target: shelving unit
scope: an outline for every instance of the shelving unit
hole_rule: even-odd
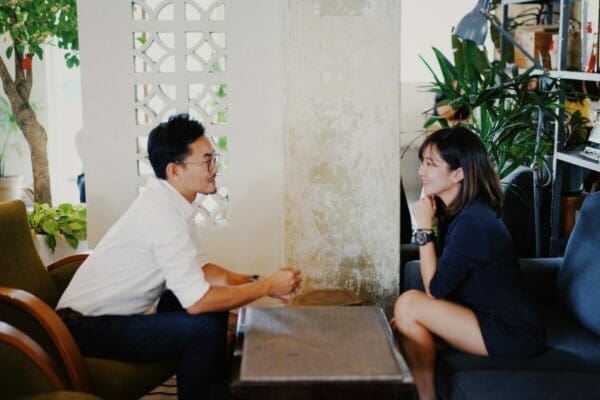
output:
[[[554,148],[551,215],[550,250],[550,256],[558,256],[563,249],[564,241],[559,235],[560,200],[561,196],[562,180],[565,167],[569,165],[573,165],[590,170],[600,172],[600,163],[580,155],[578,151],[563,151],[563,145],[564,135],[559,124],[556,129],[554,137]],[[538,71],[542,74],[546,74],[553,78],[600,82],[600,73],[590,73],[564,70],[567,63],[567,40],[570,16],[570,4],[582,0],[502,0],[503,16],[502,26],[508,28],[508,16],[509,6],[515,4],[544,4],[548,6],[547,23],[552,23],[552,15],[555,5],[559,3],[559,35],[560,39],[559,52],[559,69],[550,71]],[[506,54],[509,44],[503,41],[501,48],[502,54]],[[562,120],[566,117],[563,110],[559,115]]]
[[[564,133],[558,126],[555,133],[554,146],[554,154],[553,171],[554,169],[552,188],[551,222],[550,255],[554,256],[558,255],[563,250],[564,242],[559,236],[560,201],[561,197],[562,180],[565,167],[569,165],[573,165],[590,170],[600,172],[600,163],[588,158],[582,156],[576,151],[564,151],[562,145],[564,137]],[[572,79],[586,81],[600,81],[600,74],[582,72],[564,71],[567,55],[567,39],[570,16],[570,10],[569,5],[575,1],[571,0],[560,0],[560,7],[559,32],[560,41],[559,52],[559,66],[558,70],[554,72],[559,79]],[[564,114],[560,118],[564,118]]]
[[[555,154],[556,158],[561,162],[577,166],[598,172],[600,172],[600,162],[596,161],[592,159],[581,156],[578,151],[570,151],[564,152],[560,151]]]

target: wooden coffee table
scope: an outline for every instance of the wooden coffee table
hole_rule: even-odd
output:
[[[374,306],[359,307],[323,306],[319,307],[280,308],[245,308],[240,311],[238,322],[231,388],[232,397],[240,399],[399,399],[411,398],[414,392],[413,380],[404,360],[397,347],[382,309]]]

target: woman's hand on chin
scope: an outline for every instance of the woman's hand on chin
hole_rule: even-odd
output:
[[[424,196],[413,204],[412,210],[417,224],[417,229],[432,229],[432,226],[436,211],[436,203],[433,196]]]

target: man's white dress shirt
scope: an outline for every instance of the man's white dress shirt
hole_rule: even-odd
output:
[[[190,306],[203,297],[210,288],[201,268],[209,262],[204,252],[194,219],[196,211],[167,181],[151,177],[145,188],[128,210],[112,227],[93,252],[80,267],[58,302],[57,309],[69,307],[87,316],[108,315],[127,315],[152,313],[160,297],[166,288],[172,290],[184,308]]]

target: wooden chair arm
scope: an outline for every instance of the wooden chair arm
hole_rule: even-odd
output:
[[[48,271],[52,271],[65,265],[78,262],[81,264],[88,257],[90,253],[88,252],[83,252],[85,253],[80,253],[63,258],[47,266]]]
[[[26,334],[3,321],[0,321],[0,341],[7,343],[16,349],[34,363],[49,381],[54,390],[66,390],[69,385],[63,379],[57,372],[57,368],[55,364],[45,351],[32,339]]]
[[[60,294],[64,292],[80,265],[85,261],[89,254],[87,252],[66,257],[48,266],[47,268]]]
[[[75,390],[86,392],[91,392],[91,383],[87,368],[78,347],[68,329],[65,325],[60,317],[44,302],[30,293],[22,290],[0,286],[0,302],[7,304],[13,305],[30,315],[44,328],[52,341],[64,363],[73,388]]]

